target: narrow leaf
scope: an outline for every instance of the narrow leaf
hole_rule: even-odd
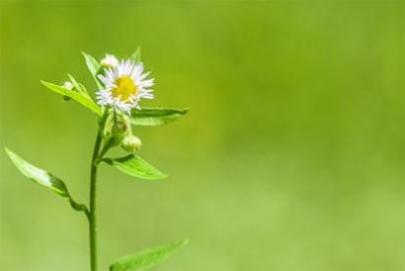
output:
[[[98,72],[101,67],[100,63],[92,56],[86,53],[82,52],[83,56],[84,56],[87,67],[96,83],[98,88],[101,89],[102,87],[102,86],[98,78],[97,77]]]
[[[129,271],[144,270],[152,267],[167,259],[181,248],[185,246],[188,242],[188,239],[183,241],[178,241],[167,245],[152,249],[145,250],[135,254],[126,256],[120,259],[116,262],[110,266],[110,271]]]
[[[94,112],[98,115],[101,116],[101,110],[99,106],[88,96],[82,93],[77,92],[75,91],[69,90],[59,85],[58,85],[44,81],[40,81],[44,86],[57,93],[68,97],[76,101]]]
[[[46,171],[35,166],[27,162],[16,154],[7,148],[6,147],[6,151],[10,159],[23,175],[35,182],[50,189],[54,192],[58,194],[63,197],[68,197],[68,192],[66,187],[64,183],[58,178],[54,176]]]
[[[50,173],[29,163],[9,149],[5,147],[6,152],[13,163],[22,174],[34,182],[43,186],[49,189],[53,192],[69,200],[72,208],[78,211],[83,211],[87,214],[88,213],[86,205],[76,203],[71,196],[66,186],[62,180]]]
[[[141,61],[141,51],[139,47],[138,47],[134,53],[130,56],[130,59],[136,63],[142,62]]]
[[[162,125],[176,120],[187,113],[189,109],[182,109],[160,108],[144,108],[140,109],[136,109],[132,110],[131,116],[131,120],[132,124],[142,126],[153,126]]]
[[[167,176],[138,156],[133,154],[127,156],[119,158],[111,159],[113,158],[106,158],[102,160],[110,165],[115,167],[121,171],[131,176],[136,177],[141,179],[152,180],[162,179],[167,177]]]

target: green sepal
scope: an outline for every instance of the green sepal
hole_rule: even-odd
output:
[[[156,126],[165,124],[169,123],[178,119],[187,113],[188,109],[161,108],[142,108],[140,109],[133,109],[131,113],[131,123],[135,125],[144,126]]]
[[[157,247],[158,248],[148,249],[131,255],[125,256],[119,259],[113,264],[110,267],[110,271],[128,271],[145,270],[155,266],[161,262],[165,260],[171,256],[176,252],[183,247],[188,244],[188,240],[174,242],[168,245]]]
[[[154,167],[138,156],[133,154],[131,154],[126,156],[118,158],[105,158],[101,160],[106,163],[131,176],[142,179],[149,180],[154,180],[163,179],[167,177],[167,175],[163,173]]]
[[[101,66],[101,64],[92,56],[84,52],[82,52],[83,56],[84,56],[86,65],[92,76],[99,90],[100,89],[102,88],[102,85],[99,80],[97,76],[100,70]]]
[[[65,97],[68,97],[76,101],[82,105],[89,109],[95,113],[99,116],[101,116],[102,112],[101,108],[87,95],[84,93],[72,90],[67,89],[62,86],[54,84],[49,82],[43,81],[41,81],[42,84],[49,89]]]
[[[84,211],[88,216],[88,210],[86,206],[82,204],[77,203],[72,197],[69,192],[64,182],[59,178],[48,172],[29,163],[9,149],[5,148],[7,154],[13,163],[22,174],[34,182],[45,187],[49,189],[53,192],[69,201],[72,208],[77,211]]]

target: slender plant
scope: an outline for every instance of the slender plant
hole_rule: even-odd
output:
[[[94,113],[97,117],[98,128],[90,165],[90,186],[89,205],[78,203],[72,196],[64,182],[59,178],[45,170],[31,164],[6,147],[6,152],[11,160],[21,173],[36,183],[45,187],[67,200],[73,209],[84,214],[87,219],[89,227],[90,261],[90,271],[98,271],[97,218],[97,184],[98,168],[101,162],[114,167],[122,172],[138,179],[149,180],[159,180],[167,176],[136,154],[141,146],[141,140],[133,134],[132,126],[158,126],[174,121],[187,113],[187,109],[149,108],[139,107],[140,99],[154,99],[152,88],[154,84],[149,72],[145,72],[140,53],[139,47],[128,59],[120,60],[114,56],[107,54],[100,62],[88,54],[83,53],[86,64],[96,84],[96,103],[92,98],[86,87],[69,74],[69,80],[61,85],[40,81],[45,87],[63,96],[64,100],[74,100]],[[110,271],[125,271],[144,270],[156,265],[170,256],[180,248],[187,244],[187,239],[166,245],[146,250],[120,258],[114,263],[110,265]],[[122,157],[107,157],[108,151],[116,147],[121,147],[127,154]]]

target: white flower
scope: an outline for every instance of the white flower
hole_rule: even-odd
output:
[[[101,65],[105,67],[115,67],[119,64],[119,60],[113,55],[109,54],[105,54],[107,55],[101,60]]]
[[[63,87],[69,90],[73,90],[74,86],[70,81],[66,81],[65,83],[64,81]]]
[[[98,103],[102,106],[112,106],[128,113],[133,108],[139,108],[138,104],[141,98],[148,99],[154,99],[153,91],[151,88],[154,84],[154,79],[147,79],[149,72],[144,73],[144,68],[142,63],[136,63],[130,60],[121,60],[117,66],[105,69],[105,73],[98,76],[105,87],[97,92],[97,97]]]

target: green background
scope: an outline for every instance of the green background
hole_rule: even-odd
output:
[[[107,166],[102,166],[99,184],[99,209],[100,263],[103,270],[119,256],[144,248],[188,237],[191,245],[155,270],[232,271],[374,271],[405,271],[405,2],[333,1],[219,2],[1,2],[0,36],[1,48],[1,146],[6,145],[26,159],[64,179],[72,193],[80,201],[87,202],[89,166],[96,127],[95,115],[74,102],[66,102],[39,84],[40,79],[61,83],[69,72],[91,89],[95,87],[83,62],[81,50],[102,58],[105,52],[124,57],[141,45],[144,63],[156,79],[156,99],[143,105],[191,107],[190,114],[175,123],[157,128],[137,128],[136,133],[143,141],[141,156],[171,176],[166,181],[152,182],[134,180]],[[72,211],[65,201],[24,178],[2,152],[0,156],[1,174],[0,270],[9,271],[29,270],[54,271],[88,270],[88,246],[86,221],[82,215]]]

